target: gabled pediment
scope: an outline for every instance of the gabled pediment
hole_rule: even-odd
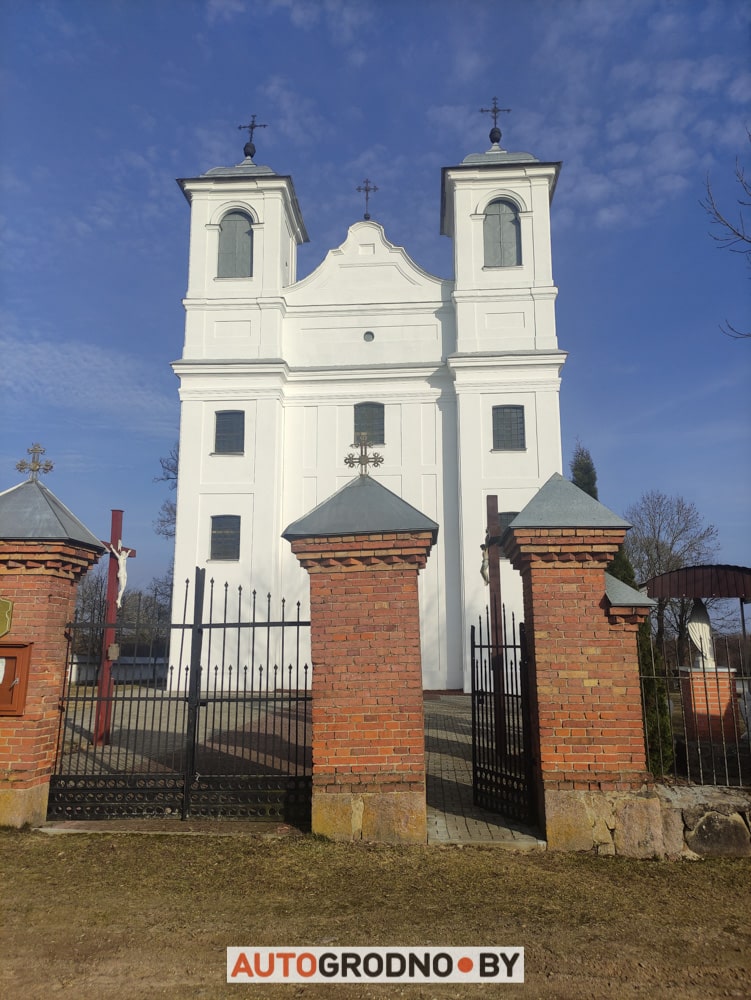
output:
[[[294,305],[315,304],[324,301],[330,305],[343,305],[380,302],[387,303],[448,299],[452,283],[429,274],[414,263],[403,248],[394,245],[388,241],[381,225],[371,221],[361,221],[350,227],[346,241],[338,248],[330,250],[324,260],[310,275],[287,290],[287,302]]]

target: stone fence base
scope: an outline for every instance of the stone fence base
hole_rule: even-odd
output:
[[[592,851],[604,855],[666,859],[731,856],[751,856],[751,790],[698,786],[680,787],[655,784],[638,791],[604,791],[546,790],[545,801],[547,846],[549,850],[570,851]]]

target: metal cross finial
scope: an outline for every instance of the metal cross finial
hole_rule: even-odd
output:
[[[492,108],[481,108],[479,113],[487,113],[492,115],[494,124],[489,134],[491,142],[495,144],[499,143],[502,135],[501,131],[497,125],[499,113],[510,113],[512,109],[498,107],[497,99],[494,95]]]
[[[40,456],[45,454],[46,449],[36,442],[31,448],[27,449],[27,453],[32,456],[31,461],[23,460],[19,461],[16,465],[16,469],[21,472],[30,471],[29,481],[37,481],[39,473],[48,473],[54,468],[53,464],[50,460],[40,461]]]
[[[362,432],[358,435],[359,441],[352,444],[350,447],[355,448],[359,447],[359,456],[349,452],[344,461],[349,468],[353,468],[358,464],[360,468],[360,475],[364,476],[368,475],[368,466],[372,465],[375,469],[383,463],[383,456],[376,452],[368,456],[368,451],[369,445],[367,432]]]
[[[256,122],[256,114],[252,114],[250,124],[238,126],[238,130],[248,129],[249,141],[245,144],[244,151],[245,156],[252,159],[255,154],[256,150],[255,144],[253,142],[253,134],[256,129],[268,127],[268,124],[261,124]]]
[[[370,220],[371,217],[369,213],[369,197],[371,193],[378,191],[377,186],[373,185],[367,177],[361,185],[356,188],[357,192],[365,194],[365,207],[364,220]]]

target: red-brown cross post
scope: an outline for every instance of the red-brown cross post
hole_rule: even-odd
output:
[[[115,646],[115,637],[117,610],[120,604],[125,586],[126,574],[125,567],[127,559],[136,556],[136,550],[122,547],[122,532],[123,510],[111,510],[111,535],[109,543],[103,541],[109,552],[109,559],[106,598],[106,612],[102,646],[101,661],[98,679],[98,689],[94,729],[92,740],[93,745],[107,745],[110,739],[114,685],[112,677],[112,663],[117,657]]]

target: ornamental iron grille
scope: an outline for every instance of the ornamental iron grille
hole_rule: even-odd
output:
[[[61,699],[56,764],[51,780],[48,819],[104,819],[114,817],[239,817],[310,824],[311,778],[310,670],[302,655],[309,643],[309,621],[301,620],[299,602],[294,617],[288,619],[283,600],[278,618],[273,618],[271,597],[259,599],[254,591],[247,601],[240,586],[232,599],[228,587],[215,587],[213,579],[205,595],[205,570],[197,570],[191,603],[190,581],[186,581],[181,624],[170,623],[126,604],[118,617],[112,672],[114,681],[111,698],[101,697],[97,685],[104,623],[78,618],[67,627],[68,654],[65,684]],[[111,723],[105,740],[93,742],[95,720],[104,700]]]

